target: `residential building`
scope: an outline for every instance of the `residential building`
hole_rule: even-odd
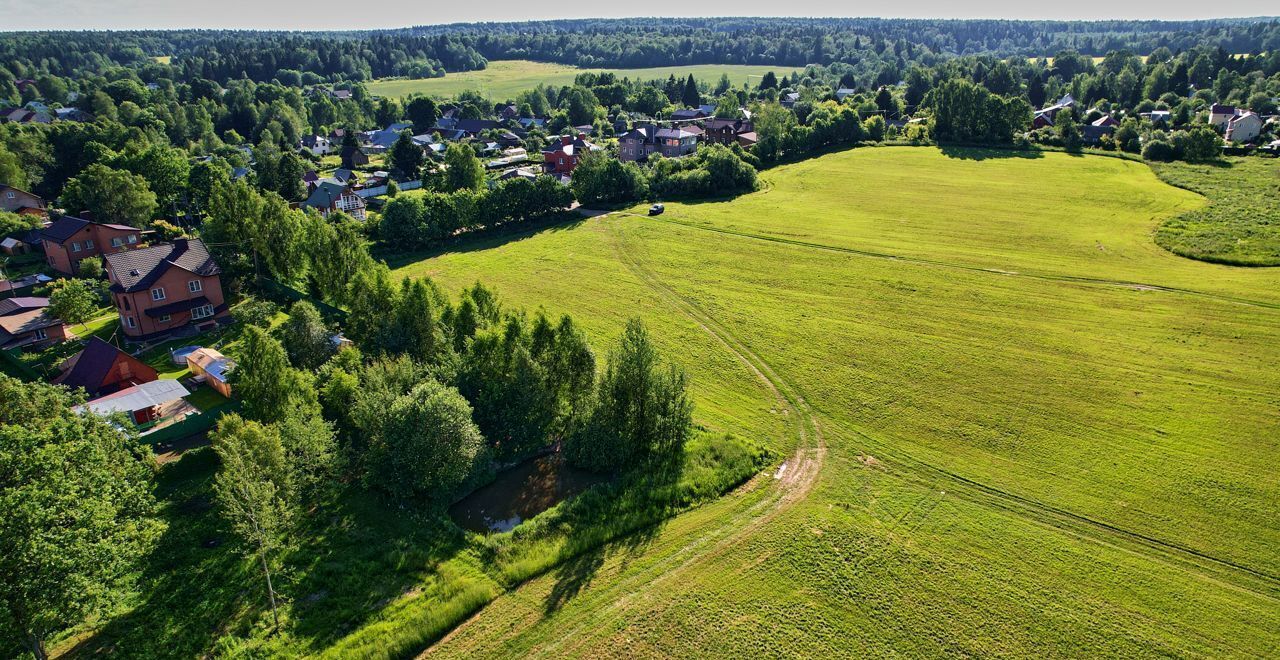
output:
[[[704,111],[700,108],[687,108],[674,111],[671,115],[671,119],[675,121],[690,121],[702,119],[709,117],[710,113]]]
[[[1231,120],[1242,113],[1241,109],[1229,105],[1219,104],[1214,104],[1210,106],[1209,124],[1223,132],[1226,130]]]
[[[65,216],[56,220],[42,230],[41,235],[47,262],[56,271],[70,275],[75,274],[80,261],[86,258],[118,253],[138,246],[141,240],[141,230],[126,225],[99,223],[77,217]]]
[[[1250,142],[1257,138],[1261,132],[1263,125],[1261,117],[1252,111],[1246,111],[1231,119],[1227,126],[1225,133],[1226,142],[1245,143]]]
[[[367,166],[370,161],[368,155],[358,148],[354,146],[347,146],[342,149],[341,154],[341,158],[344,163],[348,163],[355,167]]]
[[[15,297],[0,301],[0,348],[5,350],[22,347],[43,347],[67,340],[65,323],[48,313],[48,299],[41,297]]]
[[[1105,115],[1092,122],[1092,126],[1101,127],[1118,127],[1119,123],[1115,118],[1110,115]]]
[[[325,179],[320,181],[307,199],[300,205],[304,208],[315,208],[323,218],[336,211],[343,211],[353,218],[362,221],[366,219],[366,203],[363,198],[356,194],[350,185],[344,185],[334,180]]]
[[[660,128],[651,124],[642,124],[637,126],[619,138],[619,159],[628,162],[645,160],[654,153],[660,153],[665,157],[680,157],[694,152],[697,147],[697,134],[680,128]]]
[[[61,364],[60,373],[52,382],[71,388],[83,388],[92,398],[146,382],[155,381],[158,376],[155,369],[97,337],[92,337],[81,351]]]
[[[848,97],[853,95],[858,92],[854,89],[842,87],[836,90],[835,94],[837,101],[842,102]]]
[[[0,210],[16,213],[32,213],[40,215],[45,215],[47,211],[47,204],[44,199],[32,193],[4,184],[0,184]]]
[[[203,328],[229,317],[219,276],[220,269],[200,239],[180,239],[171,243],[109,255],[106,260],[112,298],[121,320],[123,334],[136,341],[145,341],[160,337],[191,326]]]
[[[738,142],[738,135],[751,132],[755,129],[751,121],[740,119],[725,119],[713,118],[703,123],[703,141],[729,146]]]
[[[300,139],[300,149],[310,153],[315,156],[323,156],[329,154],[332,149],[332,144],[327,137],[316,135],[310,135]]]
[[[586,136],[580,133],[576,136],[560,136],[559,142],[554,142],[543,150],[543,172],[547,174],[569,175],[576,166],[582,154],[591,151],[599,151],[600,147],[586,140]]]

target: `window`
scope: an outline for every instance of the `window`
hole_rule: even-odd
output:
[[[15,199],[16,195],[13,191],[7,191],[6,194],[7,199]]]
[[[113,237],[111,240],[111,247],[122,247],[124,243],[124,239],[120,237]]]
[[[151,289],[151,296],[154,301],[160,301],[166,298],[165,290],[161,287]]]
[[[47,332],[42,328],[34,331],[33,336],[35,340],[43,340],[47,339]]]
[[[189,292],[195,293],[202,291],[202,282],[199,280],[193,280],[188,282],[188,286]]]
[[[126,326],[131,329],[136,328],[136,322],[133,316],[125,316],[124,319]]]
[[[138,241],[138,236],[132,234],[128,236],[127,242],[130,244],[136,244]]]
[[[130,297],[121,297],[123,311],[131,311]]]
[[[213,316],[214,310],[212,305],[205,305],[199,307],[193,308],[191,312],[191,320],[197,320]]]
[[[71,246],[73,252],[77,252],[81,251],[81,246],[79,242],[73,242],[72,241]]]
[[[86,250],[88,250],[93,249],[94,245],[92,239],[89,239],[84,242],[84,246]]]
[[[162,315],[159,319],[159,323],[169,323],[171,319],[171,315],[165,314],[167,315]]]

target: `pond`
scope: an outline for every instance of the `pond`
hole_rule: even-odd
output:
[[[495,481],[475,491],[449,508],[450,515],[458,525],[468,530],[483,533],[509,531],[520,523],[550,508],[559,502],[583,491],[591,486],[608,480],[608,476],[589,472],[568,466],[558,452],[530,459],[497,475]]]

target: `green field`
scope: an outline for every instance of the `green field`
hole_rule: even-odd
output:
[[[502,595],[429,650],[443,657],[584,656],[1266,656],[1280,644],[1280,483],[1280,270],[1238,268],[1183,259],[1155,245],[1151,234],[1164,219],[1205,207],[1203,197],[1164,184],[1143,164],[1112,158],[890,147],[841,152],[766,172],[764,190],[729,201],[671,204],[659,219],[626,212],[512,237],[486,239],[400,268],[398,274],[432,277],[452,292],[480,279],[515,305],[572,313],[600,346],[633,315],[642,315],[666,350],[690,371],[700,425],[757,439],[787,459],[733,494],[674,518],[646,540],[590,553]],[[412,611],[392,605],[384,617],[411,624]]]
[[[550,86],[572,85],[577,74],[589,71],[610,71],[618,75],[642,80],[665,79],[672,74],[682,79],[691,74],[696,78],[714,84],[724,74],[728,74],[735,87],[746,82],[759,82],[759,77],[770,70],[780,75],[791,73],[791,68],[756,65],[700,65],[630,69],[583,69],[571,66],[522,60],[491,61],[485,70],[453,73],[441,78],[407,80],[403,79],[378,80],[367,84],[368,91],[377,96],[401,97],[416,93],[447,97],[454,96],[466,90],[479,91],[495,101],[513,99],[517,93],[544,84]]]

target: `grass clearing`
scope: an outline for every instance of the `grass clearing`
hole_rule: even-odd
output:
[[[759,65],[696,65],[631,69],[585,69],[572,66],[524,60],[501,60],[490,62],[485,70],[450,73],[441,78],[376,80],[366,84],[370,93],[378,96],[401,97],[416,93],[445,97],[451,97],[467,90],[478,91],[496,101],[513,99],[517,93],[534,88],[540,84],[551,86],[571,85],[579,73],[608,71],[620,76],[643,80],[664,79],[671,75],[684,79],[692,74],[695,78],[713,84],[719,80],[722,74],[728,74],[735,87],[747,82],[757,82],[767,71],[773,71],[780,76],[790,73],[794,68]]]
[[[752,428],[810,407],[828,450],[812,492],[770,504],[767,485],[677,516],[637,552],[614,549],[595,559],[572,597],[558,598],[571,566],[540,577],[497,599],[431,651],[440,657],[640,655],[1265,655],[1280,642],[1280,525],[1273,514],[1280,487],[1270,468],[1280,451],[1276,414],[1280,396],[1280,270],[1234,268],[1182,259],[1153,244],[1152,231],[1166,219],[1204,206],[1205,199],[1162,183],[1147,167],[1126,160],[1048,153],[1029,159],[973,150],[878,148],[847,151],[768,171],[764,190],[726,202],[670,203],[660,219],[623,214],[457,249],[402,267],[399,274],[431,276],[452,290],[481,279],[509,300],[571,313],[594,333],[640,313],[671,346],[700,337],[755,355],[778,387],[801,397],[792,409],[731,383],[696,347],[676,356],[690,371],[700,414],[769,441],[777,455],[790,455],[797,436]]]
[[[1155,233],[1156,242],[1172,252],[1191,259],[1245,266],[1280,266],[1280,159],[1255,158],[1231,158],[1221,162],[1196,164],[1176,162],[1151,164],[1162,180],[1206,196],[1209,200],[1209,205],[1164,221]]]

